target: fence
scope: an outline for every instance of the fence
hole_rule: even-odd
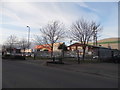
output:
[[[97,60],[106,61],[113,58],[115,56],[120,56],[120,51],[112,49],[100,48],[93,51],[95,52],[91,54],[90,55],[87,51],[85,55],[85,60]],[[72,58],[72,60],[78,60],[78,54],[81,61],[82,59],[82,54],[76,51],[64,51],[64,56],[65,59],[69,59]],[[51,58],[51,52],[45,51],[38,51],[36,55],[36,57],[41,58]],[[62,51],[56,52],[58,51],[54,52],[53,53],[53,57],[57,58],[64,57],[62,55],[63,55]]]
[[[62,51],[56,52],[58,51],[54,52],[53,53],[53,57],[57,58],[61,57],[68,58],[77,58],[78,56],[78,52],[76,51],[64,51],[64,55],[63,57],[63,52]],[[41,58],[50,58],[51,56],[51,52],[45,51],[40,51],[36,52],[36,57]],[[82,56],[79,52],[79,57],[82,58]]]

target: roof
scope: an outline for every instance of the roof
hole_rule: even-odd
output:
[[[90,44],[87,45],[86,43],[86,46],[96,48],[100,48],[109,49],[111,48],[108,48],[100,46],[88,45]],[[68,47],[75,46],[82,46],[84,44],[82,44],[78,42],[79,43],[75,43],[68,46]]]
[[[40,48],[38,49],[43,48],[50,48],[50,45],[52,44],[44,44],[42,45],[36,45],[35,48]],[[63,43],[61,42],[59,43],[54,43],[54,46],[57,46]]]
[[[115,43],[120,43],[120,38],[105,38],[107,39],[98,40],[98,44],[102,44]]]
[[[74,43],[68,46],[68,47],[76,45],[82,46],[84,44],[82,44],[78,42],[79,43]]]

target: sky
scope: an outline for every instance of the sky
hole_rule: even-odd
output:
[[[96,23],[100,23],[103,28],[103,29],[101,32],[99,39],[109,38],[114,37],[118,37],[118,2],[76,2],[37,2],[39,1],[34,2],[26,1],[20,2],[16,0],[17,1],[9,2],[2,2],[0,6],[0,13],[1,11],[0,18],[0,36],[2,36],[0,39],[0,44],[4,43],[6,41],[7,37],[11,35],[15,35],[19,38],[26,38],[27,40],[28,32],[28,25],[30,28],[30,40],[33,41],[35,35],[41,35],[39,29],[40,31],[40,28],[45,26],[48,22],[55,20],[59,20],[61,22],[65,24],[66,30],[70,29],[70,27],[72,24],[72,23],[81,18],[85,18],[87,20],[92,20],[98,22]],[[65,42],[69,43],[70,39],[66,38],[65,41]],[[56,0],[52,0],[54,1]]]

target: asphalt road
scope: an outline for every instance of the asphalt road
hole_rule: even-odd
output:
[[[1,60],[2,56],[2,53],[0,53],[0,89],[2,89],[2,58]]]
[[[13,61],[3,60],[2,63],[2,88],[116,88],[118,87],[118,83],[116,79],[103,77],[93,75],[82,73],[80,72],[70,71],[59,69],[52,67],[43,66],[36,64],[30,64],[26,62],[28,61]]]

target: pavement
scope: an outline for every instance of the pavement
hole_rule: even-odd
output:
[[[32,64],[36,64],[44,66],[51,67],[59,69],[67,70],[72,71],[85,73],[95,75],[109,78],[113,78],[118,79],[118,64],[112,63],[86,63],[78,64],[74,62],[68,62],[68,61],[66,62],[64,61],[65,64],[50,64],[52,63],[46,64],[46,60],[31,60],[27,60],[26,64],[27,63]],[[47,60],[47,61],[51,61],[49,60]]]

